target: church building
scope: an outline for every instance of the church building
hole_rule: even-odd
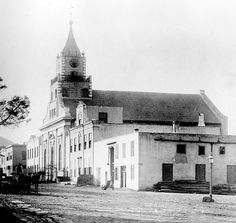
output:
[[[51,80],[50,91],[50,100],[48,104],[47,111],[41,127],[41,140],[39,168],[45,170],[47,179],[52,180],[68,177],[75,182],[79,179],[84,179],[91,183],[97,180],[93,177],[103,173],[96,173],[94,163],[98,162],[97,155],[99,152],[95,146],[98,142],[117,137],[131,134],[135,131],[146,133],[165,134],[195,134],[227,135],[227,119],[208,98],[203,90],[198,94],[182,94],[118,91],[96,90],[92,89],[92,78],[86,74],[86,60],[85,53],[80,51],[74,38],[71,21],[68,38],[64,47],[56,59],[56,76]],[[104,152],[104,166],[106,163],[108,154]],[[101,156],[99,162],[103,162]],[[114,143],[110,139],[109,143]]]

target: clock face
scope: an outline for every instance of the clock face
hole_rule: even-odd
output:
[[[78,67],[79,64],[78,59],[74,58],[70,60],[69,63],[71,67],[74,67],[72,68]]]

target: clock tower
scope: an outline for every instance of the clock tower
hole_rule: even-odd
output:
[[[66,43],[61,53],[57,56],[56,69],[56,76],[51,82],[51,95],[54,95],[54,97],[60,96],[64,99],[80,99],[82,100],[87,99],[91,99],[92,95],[91,76],[86,76],[86,60],[84,51],[81,53],[76,43],[73,33],[72,27],[73,23],[70,20],[70,26],[68,38]]]

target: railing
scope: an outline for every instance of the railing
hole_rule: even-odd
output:
[[[61,81],[65,81],[78,82],[91,82],[91,76],[78,75],[74,75],[70,74],[71,75],[63,75],[61,79],[63,80]]]

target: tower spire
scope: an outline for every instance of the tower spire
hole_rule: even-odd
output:
[[[67,41],[64,48],[63,47],[62,53],[63,55],[74,56],[80,56],[80,54],[81,54],[79,49],[76,43],[74,36],[72,27],[73,23],[73,22],[71,19],[69,23],[70,24],[69,33]]]

